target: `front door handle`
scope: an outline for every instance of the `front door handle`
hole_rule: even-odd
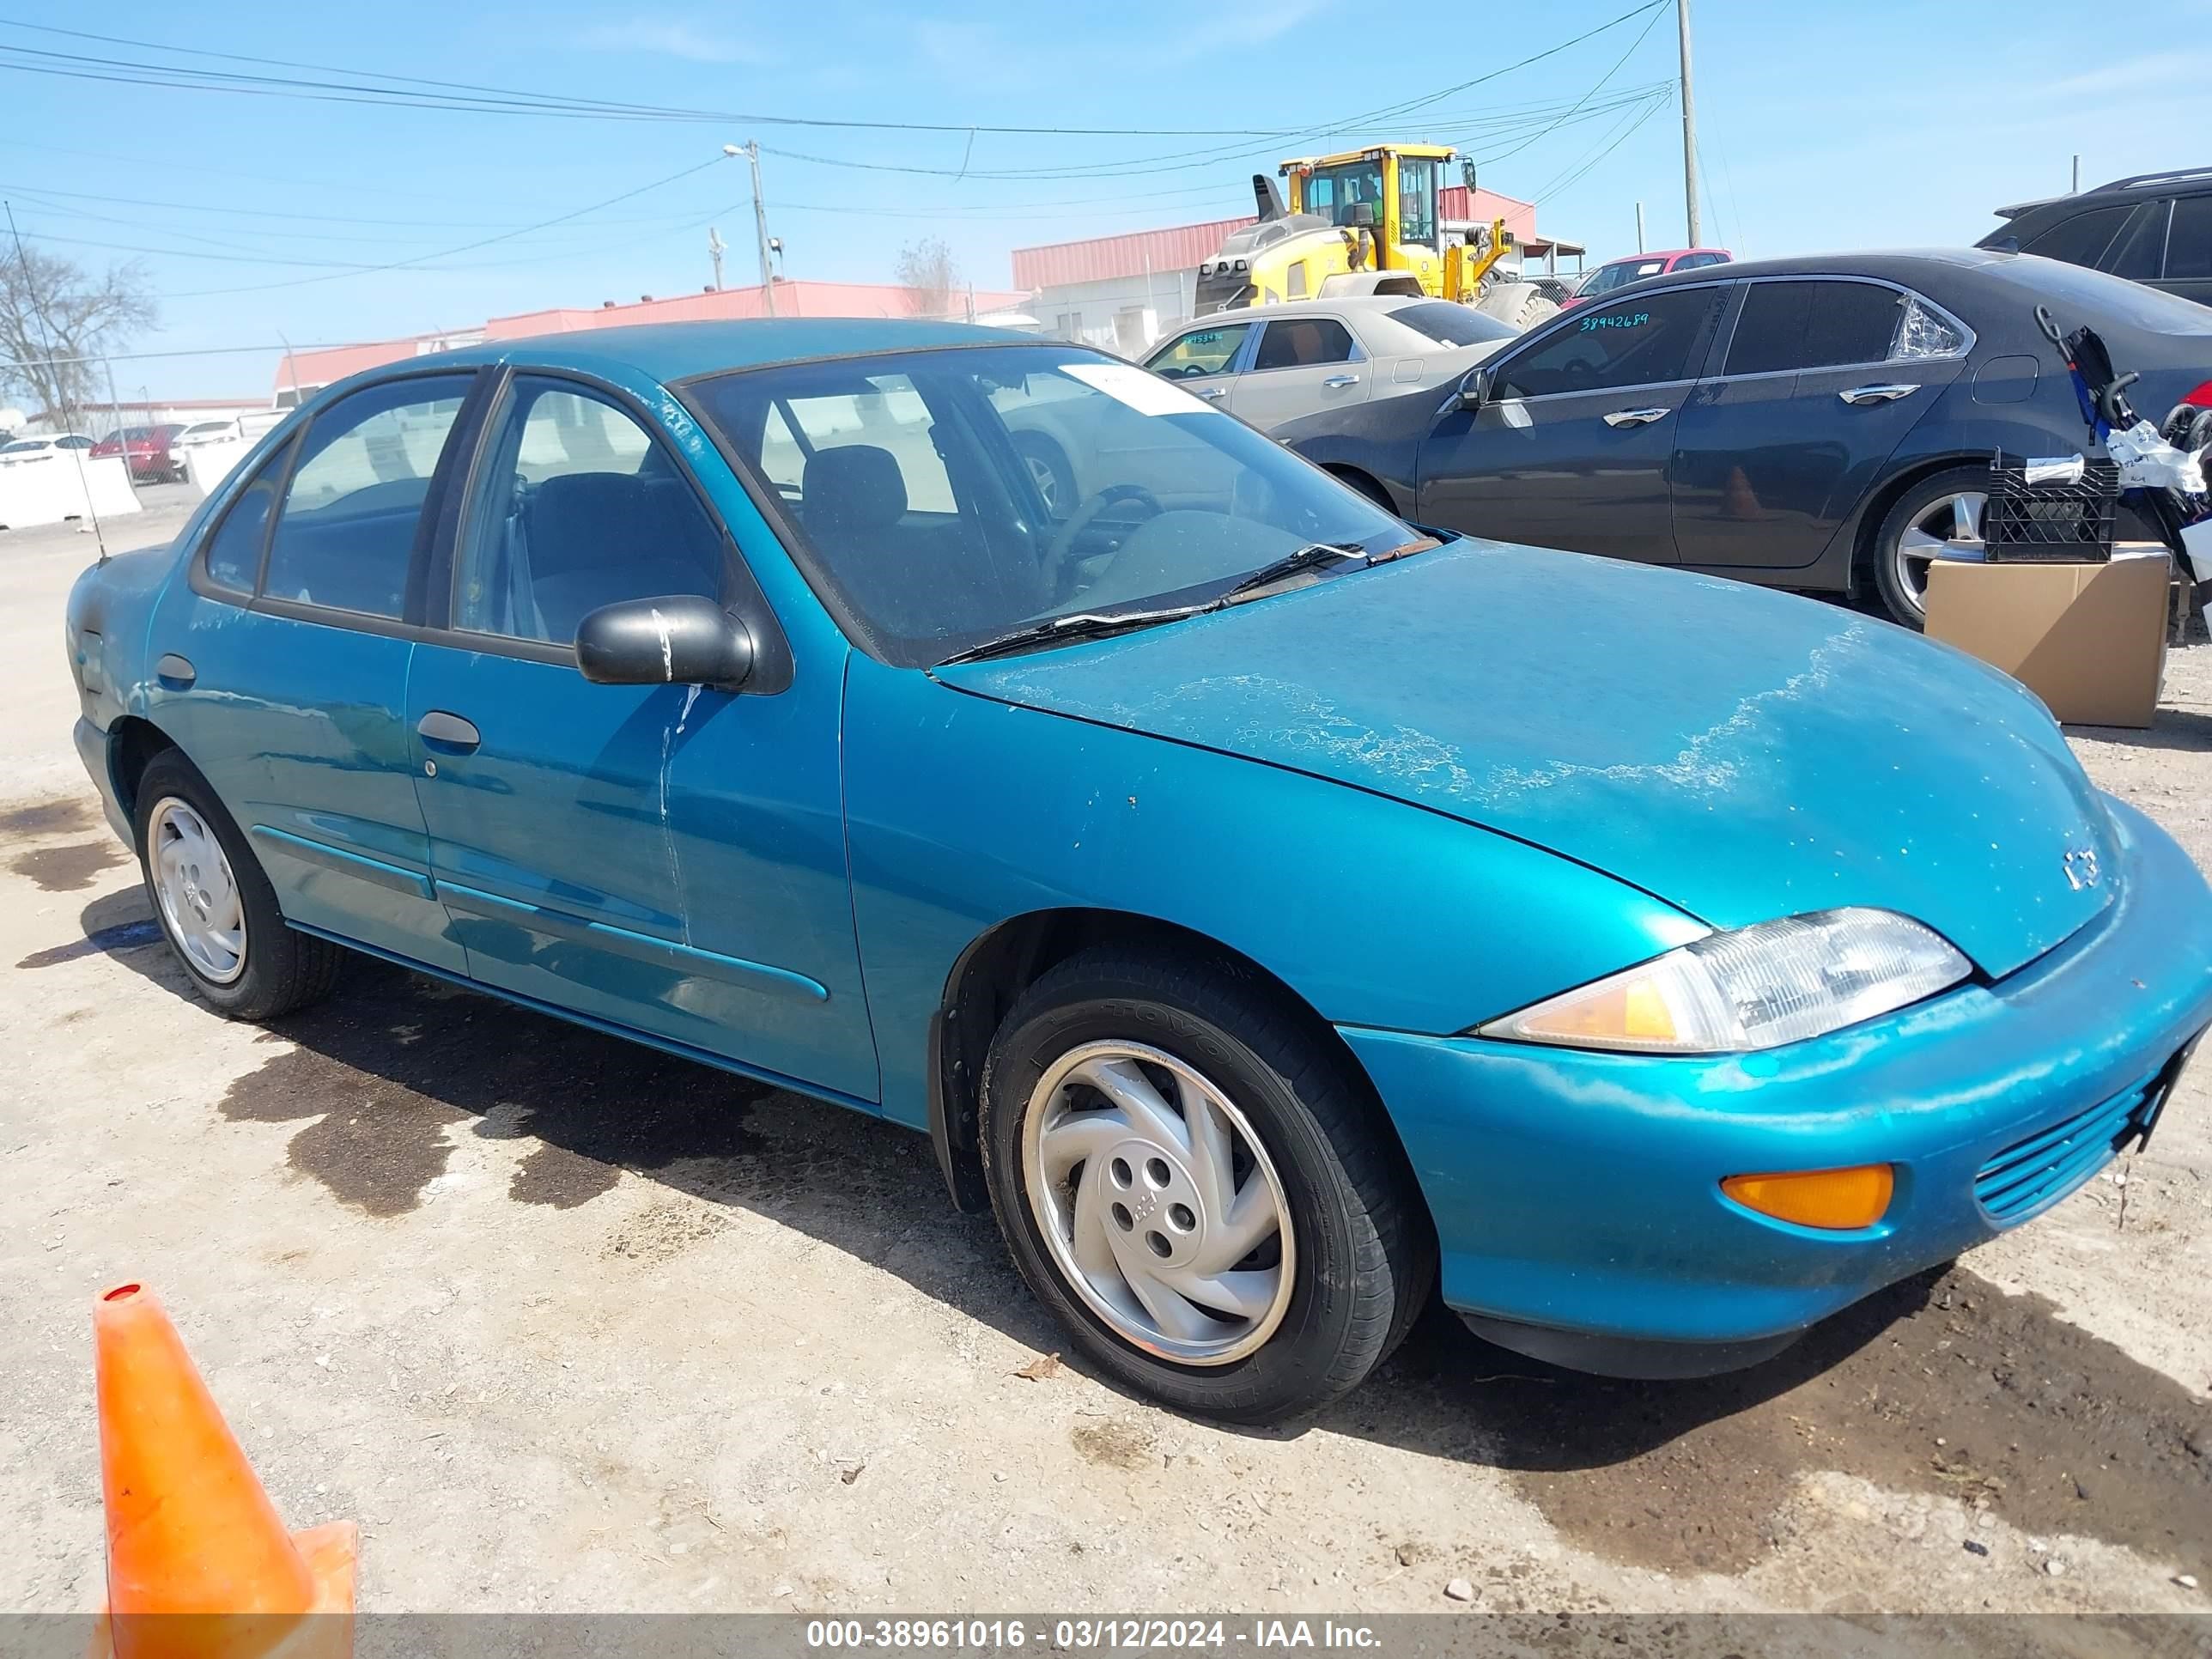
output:
[[[1228,388],[1224,386],[1209,386],[1197,389],[1197,395],[1208,399],[1218,399],[1226,395]]]
[[[1840,400],[1850,405],[1897,401],[1911,395],[1919,389],[1917,384],[1876,384],[1846,389],[1838,392]]]
[[[1325,378],[1320,384],[1325,388],[1340,388],[1358,384],[1359,376],[1349,374],[1340,374]]]
[[[416,729],[419,735],[428,742],[450,750],[465,753],[475,750],[482,740],[477,726],[465,719],[443,710],[432,710],[423,715],[418,722]]]
[[[1652,407],[1609,412],[1602,417],[1608,426],[1618,428],[1647,425],[1662,419],[1673,411],[1668,407]]]

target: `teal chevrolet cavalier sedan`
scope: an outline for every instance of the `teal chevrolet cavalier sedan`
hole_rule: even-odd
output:
[[[106,561],[79,580],[66,618],[82,753],[193,986],[227,1016],[270,1020],[332,989],[347,954],[362,951],[929,1134],[956,1204],[994,1211],[1024,1279],[1099,1370],[1178,1408],[1253,1422],[1309,1413],[1359,1382],[1436,1293],[1486,1337],[1564,1364],[1627,1374],[1697,1374],[1755,1362],[1868,1291],[2023,1223],[2151,1129],[2212,1006],[2212,897],[2192,863],[2147,818],[2091,787],[2046,712],[2015,684],[1944,648],[1850,612],[1709,580],[1420,531],[1173,386],[1090,349],[922,323],[774,321],[622,329],[444,354],[331,386],[266,438],[166,550]]]

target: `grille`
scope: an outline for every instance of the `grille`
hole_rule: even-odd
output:
[[[2161,1082],[2163,1067],[2113,1097],[2058,1122],[1995,1155],[1981,1169],[1975,1180],[1976,1196],[1990,1218],[2002,1225],[2014,1224],[2077,1189],[2114,1156],[2118,1143],[2131,1133],[2131,1120]]]

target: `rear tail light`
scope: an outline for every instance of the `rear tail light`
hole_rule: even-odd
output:
[[[2212,379],[2199,384],[2180,399],[2181,403],[2193,406],[2212,408]]]

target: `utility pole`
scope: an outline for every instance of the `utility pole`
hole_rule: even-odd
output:
[[[2077,153],[2072,156],[2072,177],[2071,193],[2079,194],[2081,190],[2081,156]]]
[[[1639,255],[1646,251],[1646,241],[1644,203],[1639,199],[1635,205],[1637,249]]]
[[[724,289],[722,257],[726,246],[720,240],[716,228],[710,226],[708,248],[712,264],[714,289],[719,293]]]
[[[771,318],[777,314],[770,259],[770,240],[767,230],[762,189],[758,146],[757,141],[749,141],[744,148],[750,169],[760,273],[766,313]]]
[[[1682,112],[1687,246],[1696,247],[1702,242],[1697,180],[1695,118],[1692,60],[1690,0],[1676,0],[1680,46],[1680,88]]]

